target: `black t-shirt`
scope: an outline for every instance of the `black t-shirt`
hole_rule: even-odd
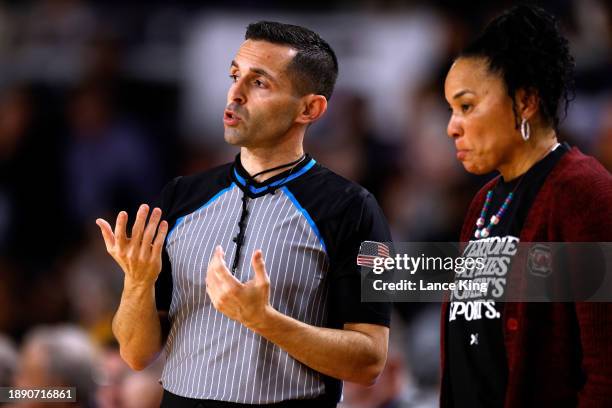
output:
[[[504,302],[471,298],[449,303],[447,327],[445,340],[450,391],[449,405],[453,407],[502,407],[504,404],[508,371],[506,354],[503,335],[503,325]],[[561,158],[569,149],[569,145],[564,144],[559,146],[537,163],[522,176],[506,183],[500,175],[493,189],[493,195],[485,219],[487,226],[491,216],[497,212],[510,192],[514,192],[514,197],[498,224],[492,227],[489,239],[499,239],[518,243],[521,231],[531,207],[547,176]],[[502,300],[506,276],[497,276],[488,284],[498,289]]]

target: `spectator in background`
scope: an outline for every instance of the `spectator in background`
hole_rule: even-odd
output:
[[[21,198],[20,180],[24,175],[25,150],[31,122],[31,106],[29,94],[26,90],[18,87],[14,87],[0,91],[0,255],[15,255],[17,247],[20,243],[16,236],[19,232],[17,224],[20,220],[20,202]]]
[[[141,132],[137,126],[129,121],[115,116],[113,109],[113,97],[101,83],[89,82],[81,85],[73,95],[69,108],[69,124],[70,140],[66,150],[65,161],[67,188],[67,203],[76,222],[83,227],[90,219],[110,212],[120,203],[125,207],[149,200],[156,194],[159,187],[159,164],[150,142]]]
[[[159,408],[161,403],[163,394],[163,389],[160,383],[160,379],[162,374],[165,357],[157,359],[155,363],[144,370],[138,372],[130,371],[122,383],[120,391],[121,402],[124,408]]]
[[[354,383],[349,382],[345,383],[343,391],[344,399],[339,408],[406,408],[412,406],[406,392],[408,385],[408,378],[402,352],[395,348],[391,347],[389,351],[387,362],[383,371],[374,386],[368,387]]]
[[[17,35],[20,45],[17,60],[21,71],[36,79],[52,81],[56,83],[67,83],[78,77],[83,68],[84,60],[81,55],[86,48],[86,44],[96,27],[97,23],[96,17],[90,3],[82,0],[40,0],[29,3],[29,7],[22,8],[23,15],[18,16],[19,25]]]
[[[110,262],[103,247],[94,244],[91,234],[85,236],[85,242],[68,262],[63,270],[63,280],[72,320],[85,330],[97,344],[107,344],[114,341],[111,329],[111,323],[116,301],[120,298],[123,283],[120,277],[121,272],[115,263]]]
[[[314,134],[312,138],[305,140],[308,150],[324,164],[343,176],[362,185],[377,197],[384,185],[384,181],[397,169],[397,146],[392,142],[386,141],[377,134],[368,119],[370,115],[371,102],[365,97],[353,92],[345,90],[334,96],[335,100],[334,105],[330,108],[329,117],[324,118],[319,128],[319,134]]]
[[[142,371],[138,372],[132,371],[120,356],[117,343],[111,343],[101,352],[101,366],[96,395],[96,408],[158,408],[161,402],[163,390],[159,382],[161,375],[165,358],[158,359],[153,365]]]
[[[163,389],[158,381],[159,377],[155,377],[154,373],[147,371],[131,372],[125,379],[121,389],[121,399],[123,408],[159,408],[162,400]]]
[[[397,315],[392,317],[393,325],[389,342],[389,354],[385,368],[376,383],[371,387],[345,382],[343,392],[344,398],[340,408],[428,408],[438,406],[439,386],[439,320],[435,317],[439,316],[439,305],[432,303],[424,305],[410,322],[406,322]]]
[[[94,345],[83,331],[75,326],[67,325],[60,326],[40,326],[33,329],[26,336],[22,346],[18,369],[15,378],[14,386],[25,388],[56,387],[76,387],[76,396],[77,402],[55,403],[55,407],[92,407],[96,388],[95,379],[98,366],[98,353]],[[47,407],[49,403],[41,402],[32,402],[18,406],[27,408]]]
[[[100,354],[100,369],[98,381],[98,386],[95,399],[97,408],[123,408],[121,397],[124,380],[131,371],[128,365],[124,362],[119,353],[119,349],[116,343],[107,346],[103,348]]]
[[[32,256],[31,245],[32,237],[40,234],[41,224],[50,231],[63,228],[60,204],[61,191],[59,179],[59,144],[56,138],[56,130],[48,123],[42,124],[44,114],[51,109],[40,109],[37,98],[41,96],[33,87],[17,84],[0,89],[0,257],[5,256],[22,268],[27,277],[47,270],[64,242],[63,236],[59,235],[37,248],[36,256]],[[44,210],[39,206],[44,201]]]
[[[45,239],[45,243],[32,251],[32,237],[42,238],[41,231],[60,231],[64,225],[60,202],[58,144],[52,126],[46,127],[41,124],[42,109],[38,109],[36,97],[40,96],[33,87],[14,84],[0,89],[0,330],[12,336],[20,336],[31,323],[30,317],[35,315],[38,321],[57,318],[55,312],[61,308],[61,302],[49,302],[47,307],[41,309],[40,304],[46,300],[55,300],[62,291],[54,280],[54,291],[40,290],[42,286],[38,279],[50,280],[53,263],[65,245],[64,234],[54,234],[52,239]]]
[[[604,115],[602,115],[601,122],[600,131],[597,136],[595,150],[597,159],[606,167],[608,171],[612,172],[612,98],[609,98],[607,105],[604,108]]]
[[[1,334],[0,335],[0,387],[7,387],[12,385],[14,375],[18,361],[18,353],[12,341],[7,337]]]

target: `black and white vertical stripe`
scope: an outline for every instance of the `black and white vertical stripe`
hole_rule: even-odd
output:
[[[167,360],[162,376],[163,387],[174,394],[193,398],[259,404],[276,402],[289,399],[316,397],[324,392],[324,384],[320,374],[297,361],[275,345],[216,311],[206,293],[205,280],[207,266],[216,245],[221,244],[225,250],[227,264],[232,265],[236,244],[231,240],[238,232],[242,192],[234,183],[228,189],[203,207],[181,219],[168,238],[166,248],[172,265],[173,291],[170,313],[172,325],[166,346]],[[285,192],[280,190],[275,193],[249,200],[245,241],[236,277],[243,282],[251,279],[250,257],[256,249],[262,248],[271,284],[271,305],[282,313],[309,324],[320,326],[325,324],[327,307],[327,290],[324,279],[329,266],[323,245],[305,216]]]

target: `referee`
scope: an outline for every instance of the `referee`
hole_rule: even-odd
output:
[[[121,355],[133,369],[144,369],[165,346],[167,358],[161,380],[164,390],[162,407],[335,407],[341,396],[342,380],[372,385],[386,362],[390,305],[360,302],[360,275],[355,260],[361,241],[391,241],[385,218],[372,195],[361,187],[331,172],[302,151],[305,129],[325,113],[338,73],[337,59],[331,47],[315,33],[303,27],[271,22],[249,24],[244,40],[229,68],[230,83],[224,115],[225,141],[241,148],[235,161],[200,174],[176,178],[163,189],[160,208],[153,209],[147,223],[148,205],[140,206],[129,239],[126,232],[127,213],[119,212],[114,231],[106,220],[97,219],[108,251],[125,271],[125,282],[120,304],[113,321],[113,331],[120,344]]]

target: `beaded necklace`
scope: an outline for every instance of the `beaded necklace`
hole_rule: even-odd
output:
[[[498,225],[511,202],[517,189],[521,183],[526,172],[520,178],[516,185],[511,192],[509,192],[501,206],[496,213],[492,215],[487,226],[485,228],[485,217],[492,200],[493,194],[493,190],[489,190],[486,195],[485,201],[479,217],[476,222],[476,229],[474,235],[475,239],[485,238],[489,237],[492,227]],[[557,148],[561,143],[556,143],[551,149],[547,151],[544,157]]]
[[[479,217],[476,222],[476,230],[474,234],[476,239],[483,238],[487,238],[490,234],[492,227],[498,224],[506,211],[512,200],[515,192],[522,179],[522,176],[521,178],[513,190],[506,197],[503,203],[496,213],[497,214],[492,215],[487,226],[484,228],[486,214],[492,200],[493,190],[489,190],[487,193],[484,204]]]

